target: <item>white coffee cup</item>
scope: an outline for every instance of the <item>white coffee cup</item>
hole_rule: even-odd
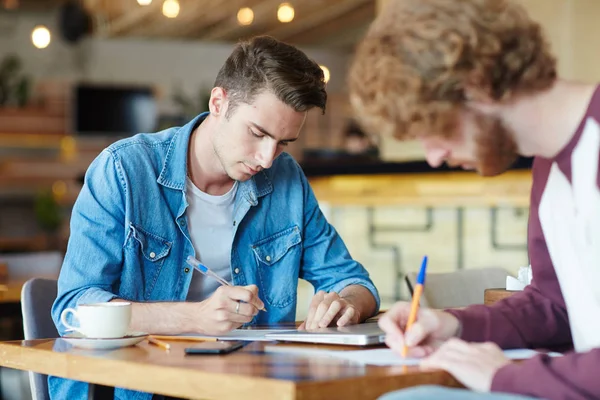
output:
[[[61,321],[68,331],[76,331],[89,338],[118,338],[126,336],[128,332],[131,319],[131,303],[127,302],[106,302],[104,303],[98,303],[79,305],[76,309],[70,308],[65,309],[61,314]],[[74,326],[68,323],[67,319],[68,313],[72,313],[74,318],[79,321],[79,326]]]

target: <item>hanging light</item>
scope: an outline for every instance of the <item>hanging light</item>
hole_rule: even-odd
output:
[[[294,18],[295,13],[294,9],[290,3],[281,3],[278,8],[277,13],[277,17],[280,22],[285,23],[291,22]]]
[[[152,2],[152,0],[137,0],[138,4],[141,6],[146,6],[151,4]]]
[[[42,25],[37,25],[33,30],[31,35],[31,39],[34,46],[39,49],[44,49],[50,44],[51,40],[51,36],[50,32],[46,27]]]
[[[322,69],[324,76],[324,80],[326,84],[330,79],[330,71],[327,66],[321,65],[320,66],[321,70]]]
[[[164,15],[168,18],[176,18],[178,15],[180,11],[180,5],[178,1],[179,0],[165,0],[162,7],[162,11]]]
[[[252,24],[254,17],[254,13],[252,9],[248,7],[242,7],[244,8],[240,8],[237,14],[237,20],[240,25],[244,26]]]

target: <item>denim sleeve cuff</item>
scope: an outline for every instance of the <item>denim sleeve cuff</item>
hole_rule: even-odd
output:
[[[374,316],[379,311],[380,307],[380,300],[378,292],[374,285],[368,281],[359,279],[347,279],[337,283],[331,287],[328,291],[331,291],[339,293],[348,286],[355,285],[359,285],[365,287],[373,296],[376,302],[376,308],[374,312]]]
[[[77,300],[77,305],[86,304],[99,303],[104,302],[108,302],[119,297],[113,293],[104,290],[99,288],[95,288],[90,288],[83,293]]]

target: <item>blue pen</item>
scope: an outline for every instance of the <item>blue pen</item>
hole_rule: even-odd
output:
[[[422,294],[424,288],[426,272],[428,257],[424,255],[421,266],[413,293],[410,312],[405,328],[405,332],[407,332],[415,322],[419,305],[419,301]],[[405,343],[402,350],[402,357],[406,357],[408,350],[408,348]]]
[[[229,282],[222,278],[200,262],[192,256],[188,256],[186,260],[187,264],[191,266],[197,270],[204,275],[209,276],[217,280],[221,285],[226,286],[233,286]]]
[[[186,263],[194,268],[205,276],[209,276],[218,281],[221,285],[226,286],[231,286],[233,285],[218,275],[206,266],[192,256],[187,256]],[[261,311],[267,311],[264,306]]]

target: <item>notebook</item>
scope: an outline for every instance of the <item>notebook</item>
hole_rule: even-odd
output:
[[[334,327],[320,328],[316,330],[306,331],[288,331],[269,333],[264,336],[268,339],[284,341],[333,344],[355,345],[359,346],[379,344],[385,342],[385,333],[378,327],[377,322],[373,322],[341,327]]]

